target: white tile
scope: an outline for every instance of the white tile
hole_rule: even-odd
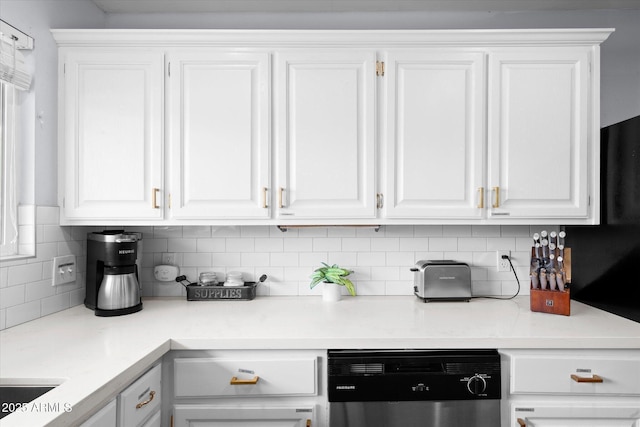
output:
[[[488,225],[472,225],[472,237],[499,237],[501,231],[500,226]]]
[[[56,206],[36,206],[36,220],[37,224],[48,224],[55,225],[59,224],[59,208]]]
[[[386,261],[385,253],[379,252],[362,252],[357,254],[357,266],[384,266]]]
[[[284,238],[277,238],[272,237],[268,238],[255,238],[255,252],[282,252],[284,249]]]
[[[2,330],[6,329],[6,309],[0,309],[0,330]]]
[[[400,277],[400,267],[380,267],[372,266],[371,269],[371,277],[375,280],[398,280]]]
[[[179,238],[183,237],[183,226],[154,226],[153,231],[153,235],[154,239],[167,238]]]
[[[163,282],[157,282],[155,286],[154,292],[154,296],[163,297],[177,297],[182,296],[184,291],[184,287],[177,283]]]
[[[328,234],[327,228],[321,227],[311,227],[309,228],[303,228],[297,229],[299,237],[326,237]]]
[[[41,300],[41,316],[43,316],[57,312],[66,309],[70,307],[70,293],[65,293],[63,294],[55,295]]]
[[[255,245],[254,238],[226,238],[226,245],[227,251],[232,252],[253,252]]]
[[[405,238],[401,237],[399,240],[399,251],[425,251],[429,250],[429,238]]]
[[[65,255],[74,255],[78,256],[84,253],[84,246],[82,242],[74,241],[66,241],[64,242],[58,242],[57,248],[58,256]]]
[[[442,238],[434,237],[429,239],[429,251],[449,251],[449,252],[458,250],[457,243],[458,243],[458,239],[454,237],[444,237]]]
[[[341,243],[342,239],[338,238],[313,238],[313,251],[321,252],[325,252],[338,251],[342,250]]]
[[[224,252],[226,249],[226,238],[198,238],[197,241],[196,248],[197,252]]]
[[[327,236],[330,237],[356,237],[356,229],[353,227],[329,227],[327,230]]]
[[[311,281],[310,277],[314,269],[309,267],[295,267],[291,268],[286,268],[284,271],[284,281],[290,282],[297,281],[305,281],[309,282]]]
[[[471,238],[458,238],[458,250],[463,251],[470,251],[474,252],[483,251],[487,251],[487,242],[486,238],[473,237]]]
[[[18,230],[19,240],[20,244],[26,244],[35,245],[36,241],[35,225],[19,225]]]
[[[25,302],[33,301],[38,300],[55,295],[56,291],[56,287],[52,286],[51,280],[42,280],[40,281],[32,282],[25,284]]]
[[[226,267],[234,265],[239,265],[241,262],[241,253],[212,253],[213,259],[211,266],[215,266]]]
[[[8,307],[6,310],[6,326],[7,328],[33,320],[40,317],[41,310],[41,306],[40,301],[33,301],[28,303],[19,305],[18,306]]]
[[[297,267],[299,264],[299,254],[295,253],[284,253],[276,252],[270,254],[270,265],[276,267]]]
[[[357,265],[358,259],[358,253],[356,252],[346,253],[348,252],[329,252],[326,262],[331,265],[336,264],[344,268],[351,268],[349,267]]]
[[[196,252],[197,239],[193,238],[188,239],[182,238],[177,238],[175,239],[168,239],[168,245],[167,252]]]
[[[443,226],[439,225],[415,225],[414,228],[414,235],[417,237],[439,237],[443,235]]]
[[[75,307],[75,306],[83,304],[83,302],[85,298],[86,290],[84,286],[83,285],[80,289],[69,292],[70,298],[70,307]]]
[[[68,240],[72,240],[67,230],[59,225],[44,225],[43,229],[44,233],[42,242],[60,242]]]
[[[186,267],[205,267],[212,266],[212,254],[208,253],[184,253],[183,256],[183,260],[182,265]]]
[[[18,225],[31,225],[35,226],[36,206],[34,205],[18,205]]]
[[[0,267],[0,288],[4,288],[4,287],[8,286],[8,267]]]
[[[240,236],[243,237],[265,237],[265,238],[270,236],[270,226],[242,226],[240,229]]]
[[[530,227],[527,225],[504,225],[500,227],[501,229],[501,236],[506,237],[529,237],[533,235],[530,232]],[[553,227],[550,228],[553,229]]]
[[[376,296],[385,295],[385,291],[386,285],[384,281],[370,280],[369,281],[361,282],[360,281],[356,283],[356,293],[363,296],[370,295]]]
[[[58,242],[49,242],[47,243],[38,243],[36,246],[36,257],[28,262],[41,262],[51,260],[52,258],[57,256],[58,252]]]
[[[33,263],[31,264],[26,264],[9,267],[8,272],[8,279],[7,283],[10,287],[18,284],[22,284],[40,280],[42,279],[42,263]]]
[[[500,296],[502,291],[502,286],[500,281],[472,281],[472,294],[474,297],[487,296]]]
[[[213,238],[226,237],[240,237],[241,230],[241,226],[213,226],[211,229],[211,235]]]
[[[168,252],[168,240],[165,238],[160,238],[158,239],[155,238],[151,239],[143,239],[143,251],[148,252]]]
[[[276,284],[271,284],[269,287],[269,295],[276,296],[297,296],[299,293],[298,281],[284,281]]]
[[[17,286],[11,286],[0,289],[0,309],[15,306],[22,305],[25,301],[25,285],[19,285]]]
[[[414,252],[386,252],[386,266],[394,266],[405,267],[409,268],[414,265],[416,261],[414,258]]]
[[[372,227],[360,227],[356,228],[356,236],[359,237],[368,237],[373,238],[382,235],[384,235],[384,233],[380,233],[380,230],[376,231],[376,228]]]
[[[305,266],[318,267],[323,262],[328,264],[328,254],[325,252],[302,252],[297,254],[298,264],[300,266]]]
[[[284,239],[283,250],[286,252],[311,252],[313,249],[313,238],[309,238],[299,237],[301,238]]]
[[[487,250],[489,251],[506,250],[510,250],[514,251],[516,249],[515,238],[513,237],[501,237],[497,238],[487,238]]]
[[[469,237],[473,234],[471,232],[472,230],[472,225],[443,225],[443,237]]]
[[[183,229],[183,238],[206,238],[211,237],[211,226],[184,226]]]
[[[469,264],[469,266],[473,266],[473,252],[466,252],[459,251],[455,252],[445,252],[444,255],[444,259],[452,260]]]
[[[413,283],[409,281],[386,281],[385,286],[385,295],[396,295],[400,296],[407,295],[414,295]]]
[[[371,252],[395,252],[399,251],[400,241],[399,237],[383,237],[379,238],[371,238]]]
[[[495,268],[496,266],[496,252],[473,252],[473,265],[476,266],[492,267]]]
[[[254,267],[263,267],[270,266],[270,253],[261,253],[255,252],[257,253],[245,253],[241,254],[241,263],[243,266]]]
[[[414,226],[408,225],[384,225],[381,230],[385,234],[382,234],[386,237],[414,237]]]
[[[345,252],[367,252],[371,251],[371,238],[342,238],[341,246],[341,250]]]

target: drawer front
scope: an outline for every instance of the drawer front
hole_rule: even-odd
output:
[[[511,368],[511,393],[537,393],[560,394],[597,395],[640,395],[640,358],[627,358],[602,356],[590,357],[569,357],[540,355],[530,356],[523,355],[512,358]]]
[[[135,427],[139,426],[150,416],[159,409],[161,400],[161,365],[157,365],[137,380],[119,395],[119,405],[120,427]]]
[[[277,359],[236,359],[214,358],[194,358],[176,359],[174,363],[175,397],[213,397],[313,395],[317,394],[317,379],[316,357],[307,358]]]

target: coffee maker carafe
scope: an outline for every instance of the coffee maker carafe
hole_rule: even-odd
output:
[[[122,230],[106,230],[102,232],[87,233],[87,257],[85,306],[93,310],[97,316],[115,316],[133,313],[141,310],[142,306],[138,276],[138,252],[142,237],[142,233],[126,232]]]

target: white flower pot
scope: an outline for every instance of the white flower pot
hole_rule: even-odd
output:
[[[342,286],[332,283],[324,282],[322,291],[323,301],[330,302],[335,302],[340,300],[342,296],[341,290]]]

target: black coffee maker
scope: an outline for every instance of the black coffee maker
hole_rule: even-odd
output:
[[[97,316],[115,316],[133,313],[141,310],[142,306],[138,276],[138,266],[137,262],[139,247],[143,234],[134,232],[125,232],[121,230],[104,230],[106,231],[87,233],[87,257],[85,306],[93,310]]]

